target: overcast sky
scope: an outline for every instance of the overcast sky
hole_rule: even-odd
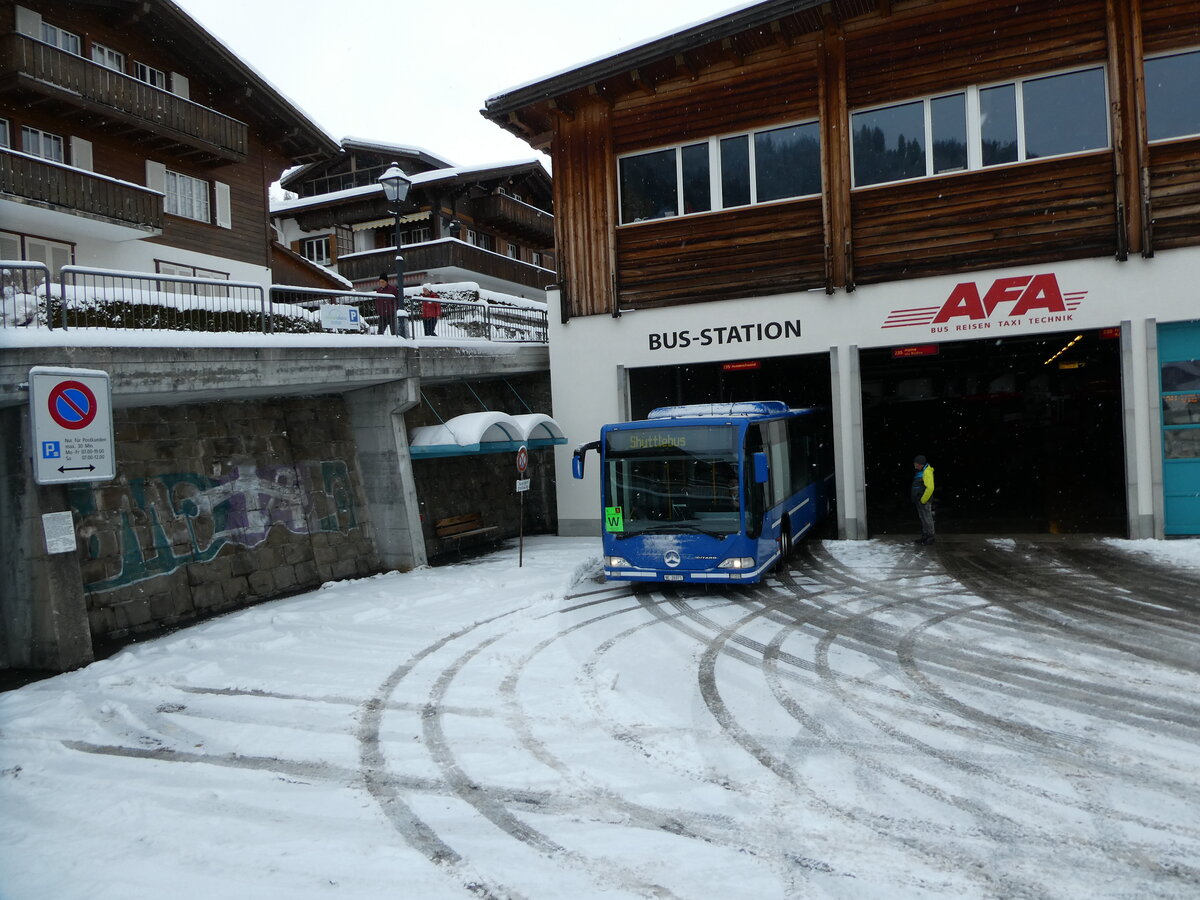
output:
[[[297,0],[285,5],[257,0],[177,0],[180,6],[239,55],[334,138],[353,137],[421,147],[463,166],[544,156],[478,114],[488,97],[710,18],[725,11],[752,4],[738,0],[520,0],[359,0],[347,4]]]

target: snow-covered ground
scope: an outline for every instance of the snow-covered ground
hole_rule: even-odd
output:
[[[522,567],[515,547],[458,565],[333,584],[305,595],[261,605],[139,645],[87,668],[0,695],[0,897],[6,900],[53,898],[623,898],[1200,897],[1200,542],[1095,542],[1081,549],[998,540],[930,549],[885,542],[809,542],[788,574],[754,589],[634,593],[597,579],[598,541],[539,536],[526,542]]]

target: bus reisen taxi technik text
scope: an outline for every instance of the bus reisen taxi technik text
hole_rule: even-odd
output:
[[[793,409],[778,400],[662,407],[654,410],[643,420],[602,426],[600,440],[578,446],[573,457],[573,477],[583,478],[586,452],[599,450],[605,578],[638,582],[753,583],[787,560],[793,544],[830,514],[835,496],[830,418],[825,408]]]

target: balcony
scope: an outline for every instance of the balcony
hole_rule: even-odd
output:
[[[56,110],[84,111],[98,122],[118,122],[138,140],[204,164],[219,165],[247,160],[248,127],[242,122],[118,72],[20,34],[12,33],[0,37],[0,93],[18,96],[25,105],[43,105]]]
[[[478,223],[492,226],[536,244],[549,248],[554,244],[554,216],[549,213],[505,195],[493,195],[467,201],[463,206],[463,211]]]
[[[14,151],[0,150],[0,200],[13,200],[26,205],[56,212],[63,212],[119,228],[120,233],[132,229],[134,233],[125,233],[123,237],[141,237],[161,233],[163,225],[163,197],[158,192]]]
[[[425,243],[404,246],[405,272],[423,280],[476,281],[486,288],[506,292],[536,291],[539,298],[556,277],[551,271],[452,239],[445,239]],[[374,281],[382,271],[394,272],[395,251],[392,247],[338,257],[338,273],[354,282]],[[504,287],[489,287],[488,280],[503,283]]]

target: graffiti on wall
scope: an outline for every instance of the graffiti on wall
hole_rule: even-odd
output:
[[[83,586],[88,593],[106,592],[169,574],[184,566],[211,561],[229,544],[251,549],[265,542],[272,527],[281,526],[293,534],[347,533],[359,527],[352,482],[346,463],[340,459],[265,466],[252,463],[235,465],[227,476],[211,477],[198,473],[170,473],[128,482],[119,512],[119,524],[97,506],[93,489],[80,485],[71,488],[71,504],[80,517],[79,539],[93,559],[105,555],[105,535],[115,532],[120,572]]]

